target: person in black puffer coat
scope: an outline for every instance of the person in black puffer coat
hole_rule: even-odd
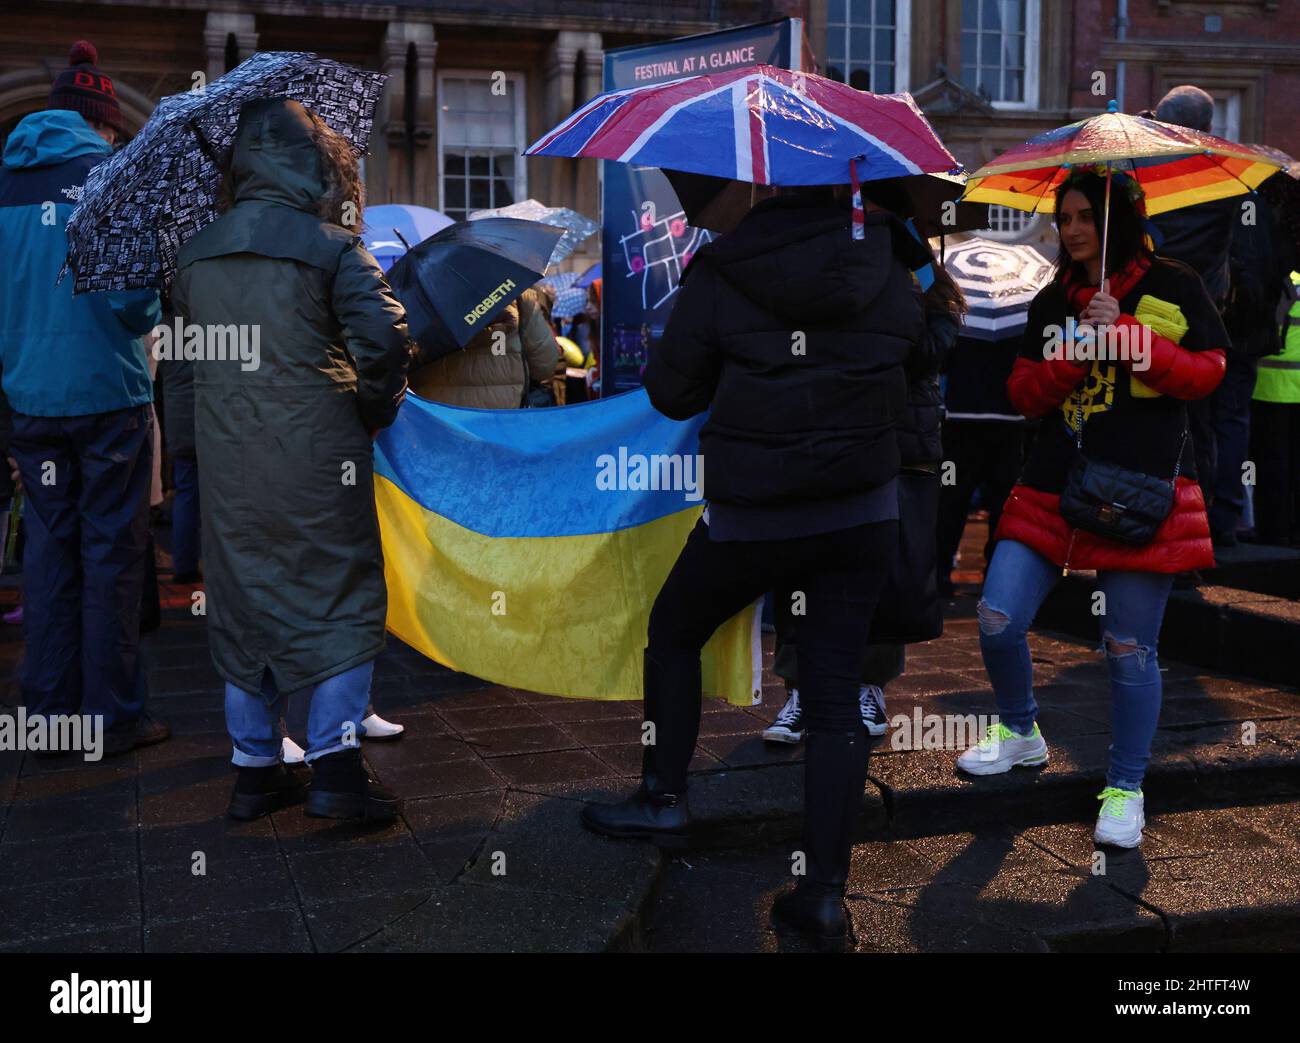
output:
[[[685,790],[701,712],[701,649],[718,626],[768,590],[792,590],[804,595],[798,630],[808,737],[805,778],[804,878],[774,906],[774,915],[829,947],[842,946],[847,933],[842,898],[867,769],[867,744],[858,704],[859,681],[873,610],[897,546],[899,448],[895,429],[908,397],[904,364],[926,331],[910,270],[927,262],[929,254],[896,217],[882,211],[866,214],[864,240],[853,240],[847,194],[832,188],[754,189],[766,197],[729,233],[698,251],[686,272],[673,314],[645,370],[645,386],[656,409],[675,420],[711,411],[700,437],[707,506],[651,609],[644,670],[645,717],[654,729],[644,754],[641,787],[618,805],[587,805],[582,814],[588,828],[609,836],[650,838],[667,847],[685,844],[690,823]]]

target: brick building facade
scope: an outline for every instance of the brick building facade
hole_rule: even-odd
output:
[[[216,77],[257,50],[308,50],[389,75],[364,170],[369,202],[417,202],[461,217],[466,211],[532,197],[595,215],[599,209],[596,165],[593,161],[523,160],[520,150],[601,87],[604,49],[785,16],[790,5],[764,0],[473,0],[370,2],[360,0],[5,0],[0,6],[5,31],[0,38],[0,138],[26,113],[43,108],[53,76],[64,67],[70,43],[84,37],[98,46],[101,68],[114,79],[130,134],[142,126],[159,98]],[[595,237],[572,262],[580,265],[599,256]]]
[[[307,49],[385,73],[390,76],[365,170],[370,200],[421,203],[453,214],[531,196],[593,214],[599,209],[596,165],[590,161],[524,160],[518,151],[600,88],[605,49],[790,15],[805,17],[809,42],[823,72],[868,90],[912,90],[955,156],[972,168],[1037,132],[1102,110],[1113,96],[1131,113],[1153,105],[1170,86],[1197,82],[1218,98],[1216,129],[1236,140],[1266,143],[1300,155],[1300,3],[1295,0],[699,0],[399,0],[390,3],[355,0],[5,0],[0,51],[0,136],[25,114],[40,107],[73,39],[88,38],[99,47],[102,67],[114,78],[130,129],[139,129],[159,98],[215,77],[257,49]],[[1006,213],[998,218],[1009,237],[1029,232],[1022,219]],[[591,239],[575,263],[596,257],[597,245]]]

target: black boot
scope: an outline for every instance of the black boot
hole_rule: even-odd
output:
[[[305,809],[306,816],[372,822],[390,821],[398,816],[403,804],[397,796],[370,776],[359,749],[347,749],[316,758],[311,763],[313,774]]]
[[[239,767],[237,779],[228,808],[228,817],[240,820],[255,820],[279,809],[300,803],[306,799],[310,771],[302,766],[289,767],[281,763],[265,767]]]
[[[807,872],[793,890],[777,899],[773,907],[773,920],[802,932],[819,950],[842,951],[850,939],[843,901],[851,857],[853,836],[862,808],[869,753],[864,727],[847,733],[808,730],[805,766],[805,806],[803,844]]]
[[[648,839],[664,849],[682,849],[688,845],[690,817],[685,795],[651,791],[645,781],[630,798],[616,804],[586,804],[580,814],[581,821],[588,829],[606,836],[625,839]]]
[[[698,734],[701,696],[700,656],[675,658],[666,662],[652,657],[648,649],[644,654],[644,719],[654,724],[654,742],[643,747],[643,782],[634,795],[614,805],[589,804],[581,811],[581,821],[590,830],[612,837],[650,839],[661,847],[673,849],[687,847],[690,818],[686,794],[687,772]]]
[[[775,925],[798,931],[820,952],[844,952],[848,946],[848,928],[844,907],[842,886],[813,884],[804,877],[794,887],[776,898],[772,908],[772,917]]]

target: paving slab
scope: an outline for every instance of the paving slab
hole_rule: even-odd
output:
[[[576,951],[802,951],[798,942],[770,931],[771,898],[789,884],[802,814],[802,746],[766,746],[759,736],[785,699],[766,638],[764,704],[750,708],[706,700],[690,795],[696,822],[692,851],[667,859],[649,844],[606,840],[584,832],[577,819],[582,802],[626,797],[639,771],[641,704],[558,699],[452,673],[392,639],[377,664],[374,697],[380,712],[408,728],[401,741],[363,746],[372,770],[407,800],[399,822],[362,831],[286,809],[257,823],[235,823],[224,818],[233,778],[219,686],[211,676],[202,622],[169,610],[164,627],[146,640],[161,715],[175,724],[169,742],[95,765],[0,751],[0,948],[63,951]],[[1300,765],[1300,701],[1292,688],[1165,662],[1166,701],[1148,785],[1151,825],[1143,853],[1108,852],[1104,874],[1097,874],[1089,831],[1109,741],[1109,695],[1096,640],[1036,631],[1030,645],[1052,762],[1042,771],[971,781],[953,772],[956,749],[899,749],[886,737],[875,745],[849,887],[858,951],[1015,951],[1286,946],[1295,898],[1278,879],[1300,842],[1293,803]],[[909,671],[888,690],[890,717],[946,719],[993,713],[970,596],[951,601],[945,636],[909,650]],[[18,661],[18,634],[0,633],[0,673]],[[1232,893],[1245,894],[1256,914],[1234,921]],[[1221,596],[1233,610],[1266,605],[1259,597]],[[305,705],[293,702],[287,717],[299,729]]]

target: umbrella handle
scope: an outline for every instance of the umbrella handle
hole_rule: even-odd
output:
[[[221,162],[213,147],[197,123],[193,118],[189,118],[185,121],[194,134],[200,149],[206,157],[220,170]]]
[[[1108,240],[1112,174],[1112,166],[1108,161],[1107,168],[1102,245],[1101,255],[1100,278],[1099,291],[1103,291],[1106,284],[1106,267]]]

